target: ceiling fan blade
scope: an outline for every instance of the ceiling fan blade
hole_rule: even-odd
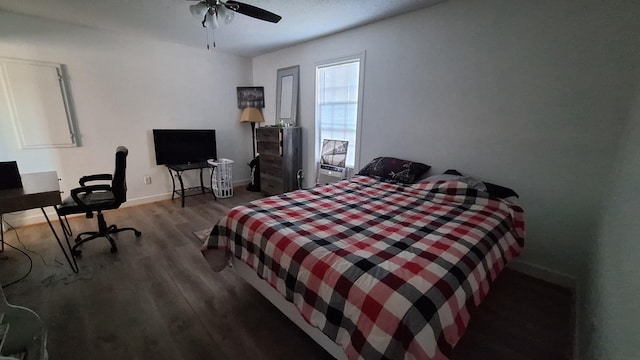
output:
[[[224,3],[226,8],[248,16],[273,23],[277,23],[281,20],[281,16],[268,11],[248,4],[242,3],[237,1],[229,0]]]

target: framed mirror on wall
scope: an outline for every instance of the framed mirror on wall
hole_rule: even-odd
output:
[[[297,112],[299,76],[299,65],[289,67],[280,69],[277,70],[276,109],[276,125],[285,124],[292,126],[297,126]]]

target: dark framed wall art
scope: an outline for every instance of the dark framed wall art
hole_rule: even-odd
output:
[[[264,108],[264,87],[237,87],[237,92],[238,108],[242,108],[241,109],[249,107],[258,108]]]

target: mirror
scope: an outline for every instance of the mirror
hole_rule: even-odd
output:
[[[297,116],[298,86],[299,66],[295,66],[279,69],[277,71],[276,107],[276,126],[283,123],[292,126],[296,126]]]

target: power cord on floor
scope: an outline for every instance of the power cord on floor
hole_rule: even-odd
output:
[[[16,236],[17,242],[21,245],[23,249],[31,253],[38,255],[42,261],[45,266],[49,267],[53,267],[62,268],[62,264],[56,265],[58,266],[48,264],[44,257],[39,253],[35,251],[28,248],[27,247],[21,240],[18,233],[17,229],[5,219],[3,219],[4,223],[12,230],[13,230]]]
[[[12,245],[5,240],[4,244],[9,247],[13,248],[21,253],[26,256],[29,261],[29,268],[27,272],[22,276],[18,279],[9,283],[2,285],[2,288],[6,288],[20,282],[30,275],[32,271],[33,267],[33,260],[30,255],[21,249]],[[48,267],[55,267],[62,268],[61,264],[57,266],[49,265],[41,254],[37,252],[26,247],[26,246],[21,240],[18,232],[16,228],[11,224],[3,217],[0,221],[3,221],[10,229],[14,231],[17,240],[20,245],[27,251],[37,255],[40,257],[44,265]]]
[[[5,245],[10,247],[20,252],[26,256],[28,258],[29,262],[29,268],[26,274],[23,275],[23,276],[16,280],[2,286],[3,289],[18,283],[23,280],[30,275],[31,272],[33,268],[33,261],[31,257],[25,252],[18,248],[10,244],[5,241]]]

